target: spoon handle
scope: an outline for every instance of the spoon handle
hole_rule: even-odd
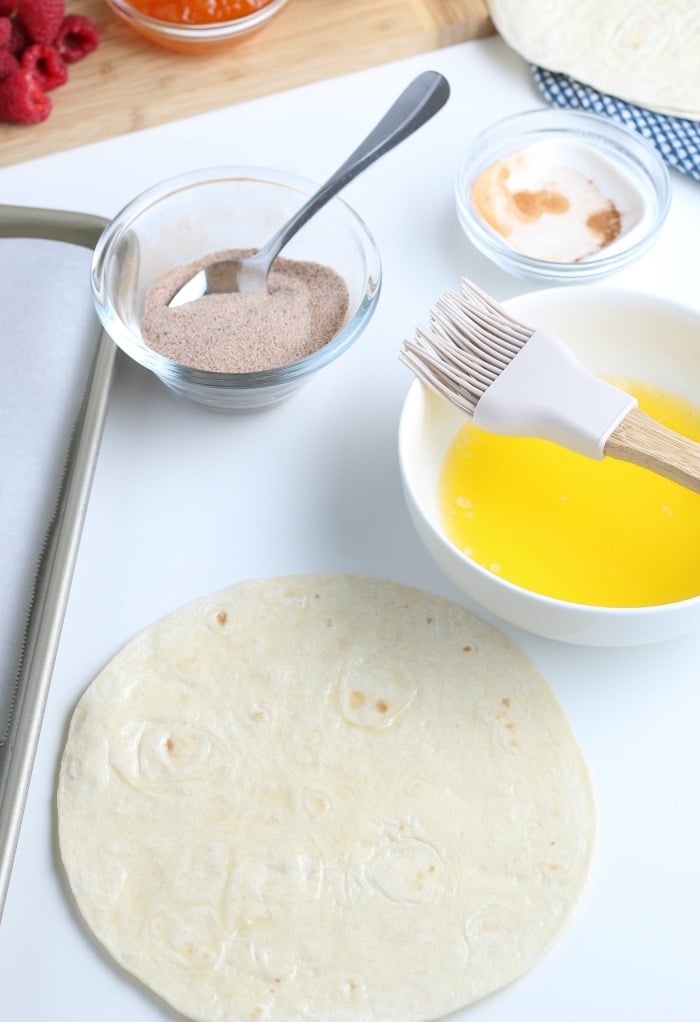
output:
[[[438,72],[426,71],[416,77],[402,93],[366,138],[336,171],[309,199],[287,223],[267,243],[254,257],[254,261],[260,265],[268,265],[287,243],[312,216],[348,183],[379,158],[409,136],[430,119],[444,106],[451,92],[447,80]]]

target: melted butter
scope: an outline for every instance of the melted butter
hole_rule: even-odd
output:
[[[454,438],[441,469],[439,498],[442,521],[448,538],[475,562],[519,586],[552,597],[596,606],[627,607],[663,604],[700,595],[700,545],[697,540],[700,517],[700,496],[643,469],[607,458],[594,461],[545,441],[488,434],[467,422]],[[614,381],[638,399],[639,407],[670,428],[700,442],[700,410],[675,396],[638,382]]]

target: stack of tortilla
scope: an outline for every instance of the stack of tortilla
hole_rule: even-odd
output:
[[[491,18],[503,39],[526,60],[554,72],[561,72],[600,91],[645,108],[678,117],[700,120],[700,4],[694,0],[568,0],[488,0]]]

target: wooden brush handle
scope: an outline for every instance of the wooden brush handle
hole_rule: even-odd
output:
[[[700,444],[693,441],[663,426],[638,408],[633,408],[609,436],[604,447],[605,455],[643,467],[669,479],[695,492],[700,494]]]

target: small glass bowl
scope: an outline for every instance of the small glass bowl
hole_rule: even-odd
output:
[[[262,7],[249,14],[232,20],[200,24],[196,24],[167,21],[146,15],[126,0],[106,0],[109,7],[133,28],[151,41],[174,50],[189,53],[200,53],[235,43],[262,27],[285,6],[288,0],[271,0]]]
[[[157,280],[174,267],[186,265],[216,250],[258,248],[319,188],[314,182],[276,169],[234,166],[196,170],[162,182],[133,199],[106,227],[95,248],[91,272],[93,296],[97,312],[107,333],[128,356],[154,373],[178,395],[221,411],[236,411],[274,404],[286,398],[351,346],[369,323],[376,307],[381,287],[381,263],[376,243],[360,217],[337,196],[311,218],[283,250],[284,258],[314,261],[334,269],[345,280],[349,291],[349,306],[342,330],[321,348],[306,357],[280,367],[247,373],[221,373],[191,368],[167,358],[146,345],[140,329],[146,291]]]
[[[535,110],[504,119],[475,137],[469,145],[458,171],[455,188],[458,219],[468,239],[485,255],[506,271],[518,277],[557,283],[576,283],[603,278],[619,270],[642,255],[653,243],[666,217],[670,203],[670,184],[668,170],[655,148],[636,132],[599,115],[579,111]],[[611,199],[622,215],[623,231],[613,242],[596,253],[576,261],[555,261],[526,254],[513,247],[476,209],[472,196],[472,185],[484,171],[508,156],[535,145],[542,159],[572,164]]]

